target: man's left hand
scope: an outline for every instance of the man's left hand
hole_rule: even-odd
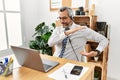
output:
[[[81,54],[88,57],[93,57],[97,55],[97,52],[95,51],[86,52],[82,51]]]

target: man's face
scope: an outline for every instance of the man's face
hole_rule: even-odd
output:
[[[70,17],[68,16],[68,12],[66,10],[62,12],[59,12],[59,18],[61,23],[64,28],[65,28],[71,25],[72,21]]]

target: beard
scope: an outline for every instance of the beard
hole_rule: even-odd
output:
[[[69,26],[69,23],[65,22],[63,22],[61,23],[64,28]]]

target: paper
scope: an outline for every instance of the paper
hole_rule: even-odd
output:
[[[79,80],[85,73],[89,68],[87,67],[83,67],[83,69],[80,75],[74,75],[70,74],[70,72],[72,69],[76,64],[68,63],[67,63],[60,68],[51,74],[50,73],[49,77],[54,79],[57,80]],[[66,77],[67,75],[67,79]],[[65,75],[66,75],[66,76],[65,77]]]
[[[85,4],[85,0],[72,0],[71,3],[71,7],[73,8],[77,8],[81,6],[83,6],[84,8]]]
[[[62,0],[51,0],[51,8],[60,8],[62,5]]]

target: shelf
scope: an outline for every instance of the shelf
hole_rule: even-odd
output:
[[[95,30],[95,25],[97,20],[97,16],[83,15],[78,15],[80,16],[77,15],[73,17],[74,21],[76,24],[85,25],[94,30]]]
[[[96,66],[102,68],[103,67],[102,62],[103,61],[97,61],[97,62],[93,60],[91,60],[87,62],[93,64]]]
[[[108,45],[103,52],[102,54],[101,52],[101,56],[100,54],[99,58],[97,62],[93,60],[95,59],[93,57],[89,58],[91,57],[87,58],[87,63],[90,63],[96,66],[95,69],[96,69],[96,67],[101,71],[101,72],[100,76],[101,74],[100,80],[106,80],[107,72],[107,67],[108,53]],[[74,18],[74,21],[76,24],[85,25],[94,30],[98,29],[96,28],[97,16],[82,15],[78,15],[80,16],[76,16],[72,17]],[[98,42],[90,41],[88,41],[85,48],[87,52],[89,52],[95,49],[96,49],[96,48],[98,44]]]

